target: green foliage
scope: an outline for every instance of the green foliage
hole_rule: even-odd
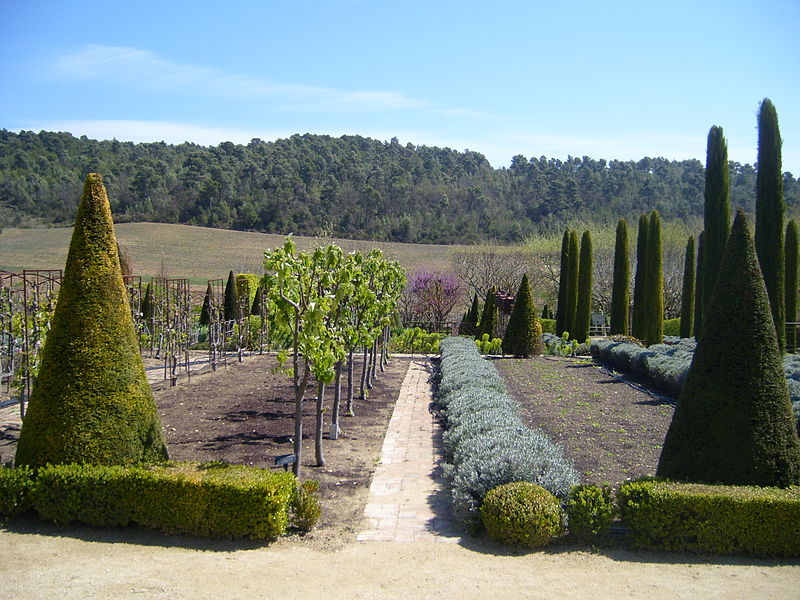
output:
[[[590,543],[601,541],[608,535],[610,527],[617,516],[617,511],[614,501],[611,487],[607,485],[600,486],[594,485],[577,485],[572,488],[566,506],[569,534],[577,540]]]
[[[543,352],[543,345],[541,340],[542,330],[540,322],[536,315],[527,274],[524,274],[515,298],[515,302],[502,341],[502,350],[504,354],[520,357],[529,357]]]
[[[490,537],[498,542],[515,546],[530,547],[538,547],[546,545],[562,532],[562,513],[559,500],[543,487],[526,481],[508,483],[494,488],[487,493],[481,506],[480,513],[483,524]]]
[[[489,339],[489,333],[484,333],[480,339],[476,339],[475,343],[478,350],[482,355],[499,355],[503,353],[502,338],[497,338]]]
[[[661,224],[659,212],[655,210],[650,214],[648,226],[646,257],[647,264],[645,276],[645,296],[643,341],[647,345],[663,343],[663,335],[664,301],[661,232]]]
[[[199,324],[206,327],[210,324],[211,316],[212,291],[211,284],[209,283],[205,294],[204,299],[202,306],[200,315]],[[149,289],[149,283],[148,285],[148,291]]]
[[[642,214],[639,219],[637,239],[636,258],[636,269],[634,279],[631,333],[636,339],[644,340],[646,333],[647,305],[648,301],[647,290],[647,268],[649,221],[648,215]]]
[[[800,556],[800,487],[796,486],[787,489],[674,483],[654,480],[642,480],[624,483],[616,496],[623,524],[633,529],[633,542],[640,547],[655,550],[720,554],[747,553],[759,556]]]
[[[142,317],[146,322],[150,322],[154,317],[154,305],[152,285],[150,281],[146,286],[144,295],[141,306]]]
[[[678,318],[668,319],[664,320],[663,324],[663,328],[664,336],[671,336],[683,338],[689,337],[691,336],[684,336],[683,333],[684,333],[682,325],[683,321],[683,317],[676,317]]]
[[[250,314],[258,290],[260,286],[260,276],[248,273],[240,273],[236,275],[237,295],[245,309],[246,314]]]
[[[691,235],[687,242],[684,264],[682,293],[681,298],[680,329],[678,334],[666,330],[666,322],[665,325],[665,335],[680,335],[683,338],[688,338],[692,336],[693,332],[694,310],[695,294],[694,295],[695,281],[695,270],[694,239]]]
[[[498,312],[495,300],[496,289],[493,285],[488,292],[483,307],[481,318],[477,329],[476,338],[480,339],[485,335],[492,337],[494,336],[498,321]]]
[[[699,299],[702,311],[707,311],[716,282],[722,257],[730,230],[730,200],[727,144],[721,127],[712,126],[707,137],[707,153],[704,198],[704,251],[702,268],[704,285],[702,295]]]
[[[541,319],[540,321],[542,328],[542,332],[545,333],[555,334],[556,330],[556,321],[553,319]]]
[[[725,251],[711,303],[705,313],[704,329],[663,446],[657,472],[661,476],[686,481],[739,485],[786,486],[800,482],[800,448],[769,303],[746,217],[740,209],[734,222]]]
[[[475,293],[470,308],[465,315],[459,327],[459,335],[475,336],[477,332],[478,323],[480,315],[480,311],[477,293]]]
[[[565,325],[564,329],[571,332],[574,331],[577,311],[578,295],[578,286],[580,262],[580,254],[578,242],[577,232],[572,229],[569,233],[568,256],[567,282],[566,293],[565,316]]]
[[[554,356],[572,356],[576,354],[580,346],[577,340],[569,340],[570,334],[568,331],[564,331],[561,337],[556,336],[545,332],[542,337],[545,346],[546,354]]]
[[[800,237],[796,221],[792,219],[787,224],[785,240],[785,313],[787,322],[797,322],[799,317],[798,312],[798,289],[800,285]],[[795,352],[798,346],[797,331],[797,325],[786,325],[786,352]]]
[[[292,503],[292,523],[295,527],[304,532],[309,532],[317,523],[321,515],[321,504],[317,494],[319,487],[319,482],[315,480],[308,480],[297,486],[295,492]]]
[[[239,299],[237,283],[233,271],[229,271],[229,273],[224,290],[224,304],[223,317],[224,321],[234,321],[239,319]]]
[[[402,330],[399,334],[393,335],[390,340],[390,351],[399,353],[420,354],[438,354],[440,341],[446,337],[446,334],[438,333],[429,333],[422,329],[417,327]]]
[[[756,186],[755,247],[766,287],[777,335],[779,348],[783,350],[785,346],[785,324],[784,227],[785,206],[781,162],[781,140],[776,109],[771,101],[766,98],[761,103],[758,115],[758,168]]]
[[[627,334],[629,326],[630,284],[630,267],[628,249],[628,230],[627,223],[624,219],[620,219],[617,224],[614,261],[612,300],[610,330],[610,334]]]
[[[563,235],[560,256],[560,270],[558,292],[556,318],[556,329],[555,334],[560,336],[567,327],[568,314],[567,305],[567,292],[569,277],[569,249],[570,235],[569,230],[565,230]]]
[[[77,522],[98,526],[123,526],[134,524],[171,533],[198,535],[219,538],[233,538],[270,539],[285,533],[290,520],[290,509],[297,504],[296,478],[288,473],[274,473],[255,468],[221,463],[168,463],[150,466],[48,465],[35,471],[22,468],[0,470],[0,482],[14,481],[17,489],[24,488],[27,499],[10,507],[4,493],[0,498],[0,513],[11,514],[21,506],[31,506],[41,518],[61,524]],[[298,526],[307,526],[313,518],[315,501],[319,507],[313,486],[303,486],[303,509],[293,512]]]
[[[697,262],[695,292],[695,299],[699,298],[702,299],[704,291],[704,284],[703,279],[704,275],[704,271],[702,267],[704,259],[705,249],[705,235],[702,231],[698,237]],[[696,339],[700,338],[702,332],[703,318],[703,309],[702,302],[695,301],[694,312],[694,334]]]
[[[12,516],[27,512],[31,507],[31,492],[33,485],[33,470],[26,466],[11,468],[4,466],[0,466],[0,515]]]
[[[43,353],[42,363],[22,428],[16,454],[16,464],[37,467],[49,463],[70,463],[121,464],[163,460],[167,452],[155,403],[146,378],[120,268],[109,202],[100,175],[88,174],[79,208],[56,309]]]
[[[591,315],[592,287],[592,278],[593,264],[591,235],[588,230],[583,233],[581,241],[578,275],[576,315],[572,330],[574,338],[580,343],[587,341],[589,336],[589,327]]]

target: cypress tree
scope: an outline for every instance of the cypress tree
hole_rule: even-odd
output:
[[[199,323],[203,326],[208,326],[210,322],[211,302],[212,290],[210,282],[207,287],[207,288],[201,310]]]
[[[574,332],[576,321],[578,290],[579,260],[579,250],[577,232],[570,229],[569,236],[568,265],[566,298],[565,315],[565,330],[569,332],[571,339],[575,339]]]
[[[257,316],[261,316],[261,308],[263,293],[262,286],[258,285],[256,288],[256,292],[251,306],[250,315]]]
[[[592,245],[590,231],[585,231],[582,236],[580,250],[577,303],[576,314],[573,339],[575,339],[582,343],[588,340],[591,315],[592,285]]]
[[[553,318],[550,310],[548,305],[544,304],[541,316],[542,319],[547,319],[549,320]]]
[[[543,352],[542,331],[541,324],[537,318],[527,274],[524,274],[522,278],[502,341],[502,349],[504,354],[520,357],[529,357]]]
[[[477,293],[474,293],[472,303],[470,308],[465,315],[462,323],[459,328],[459,335],[469,335],[473,336],[476,334],[480,313]]]
[[[560,270],[556,317],[556,335],[561,336],[566,328],[567,314],[567,293],[569,266],[569,230],[565,230],[562,240],[560,263]]]
[[[156,407],[145,373],[121,271],[109,201],[100,175],[92,173],[87,176],[77,214],[57,304],[43,352],[41,367],[31,395],[29,409],[23,423],[16,453],[16,464],[37,467],[50,463],[128,464],[166,459],[167,452]]]
[[[647,238],[646,307],[646,314],[644,328],[644,340],[647,345],[659,344],[663,342],[664,292],[662,257],[661,228],[660,216],[657,210],[653,210],[649,219]]]
[[[152,293],[152,284],[150,281],[146,286],[144,295],[141,306],[142,318],[148,323],[150,323],[154,317],[154,309]]]
[[[761,269],[763,273],[778,338],[779,347],[783,350],[785,345],[785,302],[784,251],[784,219],[785,207],[783,195],[783,181],[781,169],[781,140],[776,110],[770,99],[764,99],[761,104],[758,116],[758,154],[756,188],[756,211],[755,244]]]
[[[230,271],[226,284],[224,292],[224,321],[231,321],[238,320],[239,314],[237,281],[232,271]]]
[[[647,239],[649,228],[649,218],[647,214],[640,215],[637,237],[636,264],[636,270],[634,280],[633,300],[632,323],[632,336],[641,340],[645,338],[645,321],[647,312],[646,305],[648,298],[646,291],[647,251],[648,246]]]
[[[727,149],[727,144],[721,127],[713,126],[708,133],[704,197],[704,216],[705,248],[702,268],[704,285],[702,298],[700,300],[702,311],[707,308],[716,280],[720,263],[730,229],[729,171]]]
[[[744,211],[739,210],[733,224],[710,305],[705,309],[703,334],[700,339],[661,452],[657,475],[678,480],[733,485],[784,486],[800,483],[800,446],[767,292]]]
[[[687,242],[684,265],[682,292],[681,301],[680,326],[680,338],[687,338],[691,337],[693,332],[693,327],[695,296],[694,292],[695,282],[695,263],[694,238],[690,236]]]
[[[787,225],[785,240],[785,309],[787,322],[798,322],[798,287],[800,283],[800,259],[798,255],[800,251],[800,244],[796,220],[790,220]],[[795,352],[797,348],[797,325],[786,325],[786,348],[788,352]]]
[[[623,219],[619,219],[616,232],[613,279],[610,332],[612,334],[618,334],[627,335],[629,326],[630,281],[630,263],[628,251],[628,231],[627,222]]]
[[[703,266],[705,233],[701,232],[698,237],[696,278],[695,289],[695,298],[702,298],[704,285],[703,278]],[[696,341],[700,338],[703,320],[703,311],[702,302],[695,301],[694,312],[694,334]]]
[[[491,286],[485,301],[481,318],[476,335],[479,340],[484,334],[488,334],[489,339],[493,339],[497,325],[498,317],[498,313],[495,301],[495,297],[496,291],[494,286]]]

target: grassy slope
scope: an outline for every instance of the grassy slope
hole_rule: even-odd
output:
[[[165,272],[168,277],[191,278],[196,285],[210,278],[226,278],[228,271],[261,273],[263,254],[266,249],[274,248],[283,242],[285,236],[178,225],[151,223],[125,223],[114,226],[120,246],[130,254],[135,274],[147,277],[160,275]],[[72,232],[71,228],[5,229],[0,235],[0,269],[7,270],[63,268]],[[450,270],[449,254],[451,246],[409,244],[309,238],[299,237],[295,240],[301,249],[320,243],[335,242],[346,251],[366,252],[375,247],[381,248],[387,257],[397,261],[409,271],[423,266],[430,270]]]

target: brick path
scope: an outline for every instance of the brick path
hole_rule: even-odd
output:
[[[399,542],[430,541],[459,542],[462,534],[450,515],[450,504],[445,484],[441,476],[441,429],[427,408],[432,399],[429,379],[430,363],[425,359],[412,360],[402,386],[387,431],[382,449],[381,460],[374,474],[365,511],[366,528],[356,537],[360,541],[395,541]]]

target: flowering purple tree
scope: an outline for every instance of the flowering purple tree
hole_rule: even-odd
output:
[[[406,321],[430,321],[435,329],[441,328],[453,309],[462,300],[463,286],[458,277],[454,273],[432,272],[423,269],[413,272],[408,280],[403,305],[403,316]]]

